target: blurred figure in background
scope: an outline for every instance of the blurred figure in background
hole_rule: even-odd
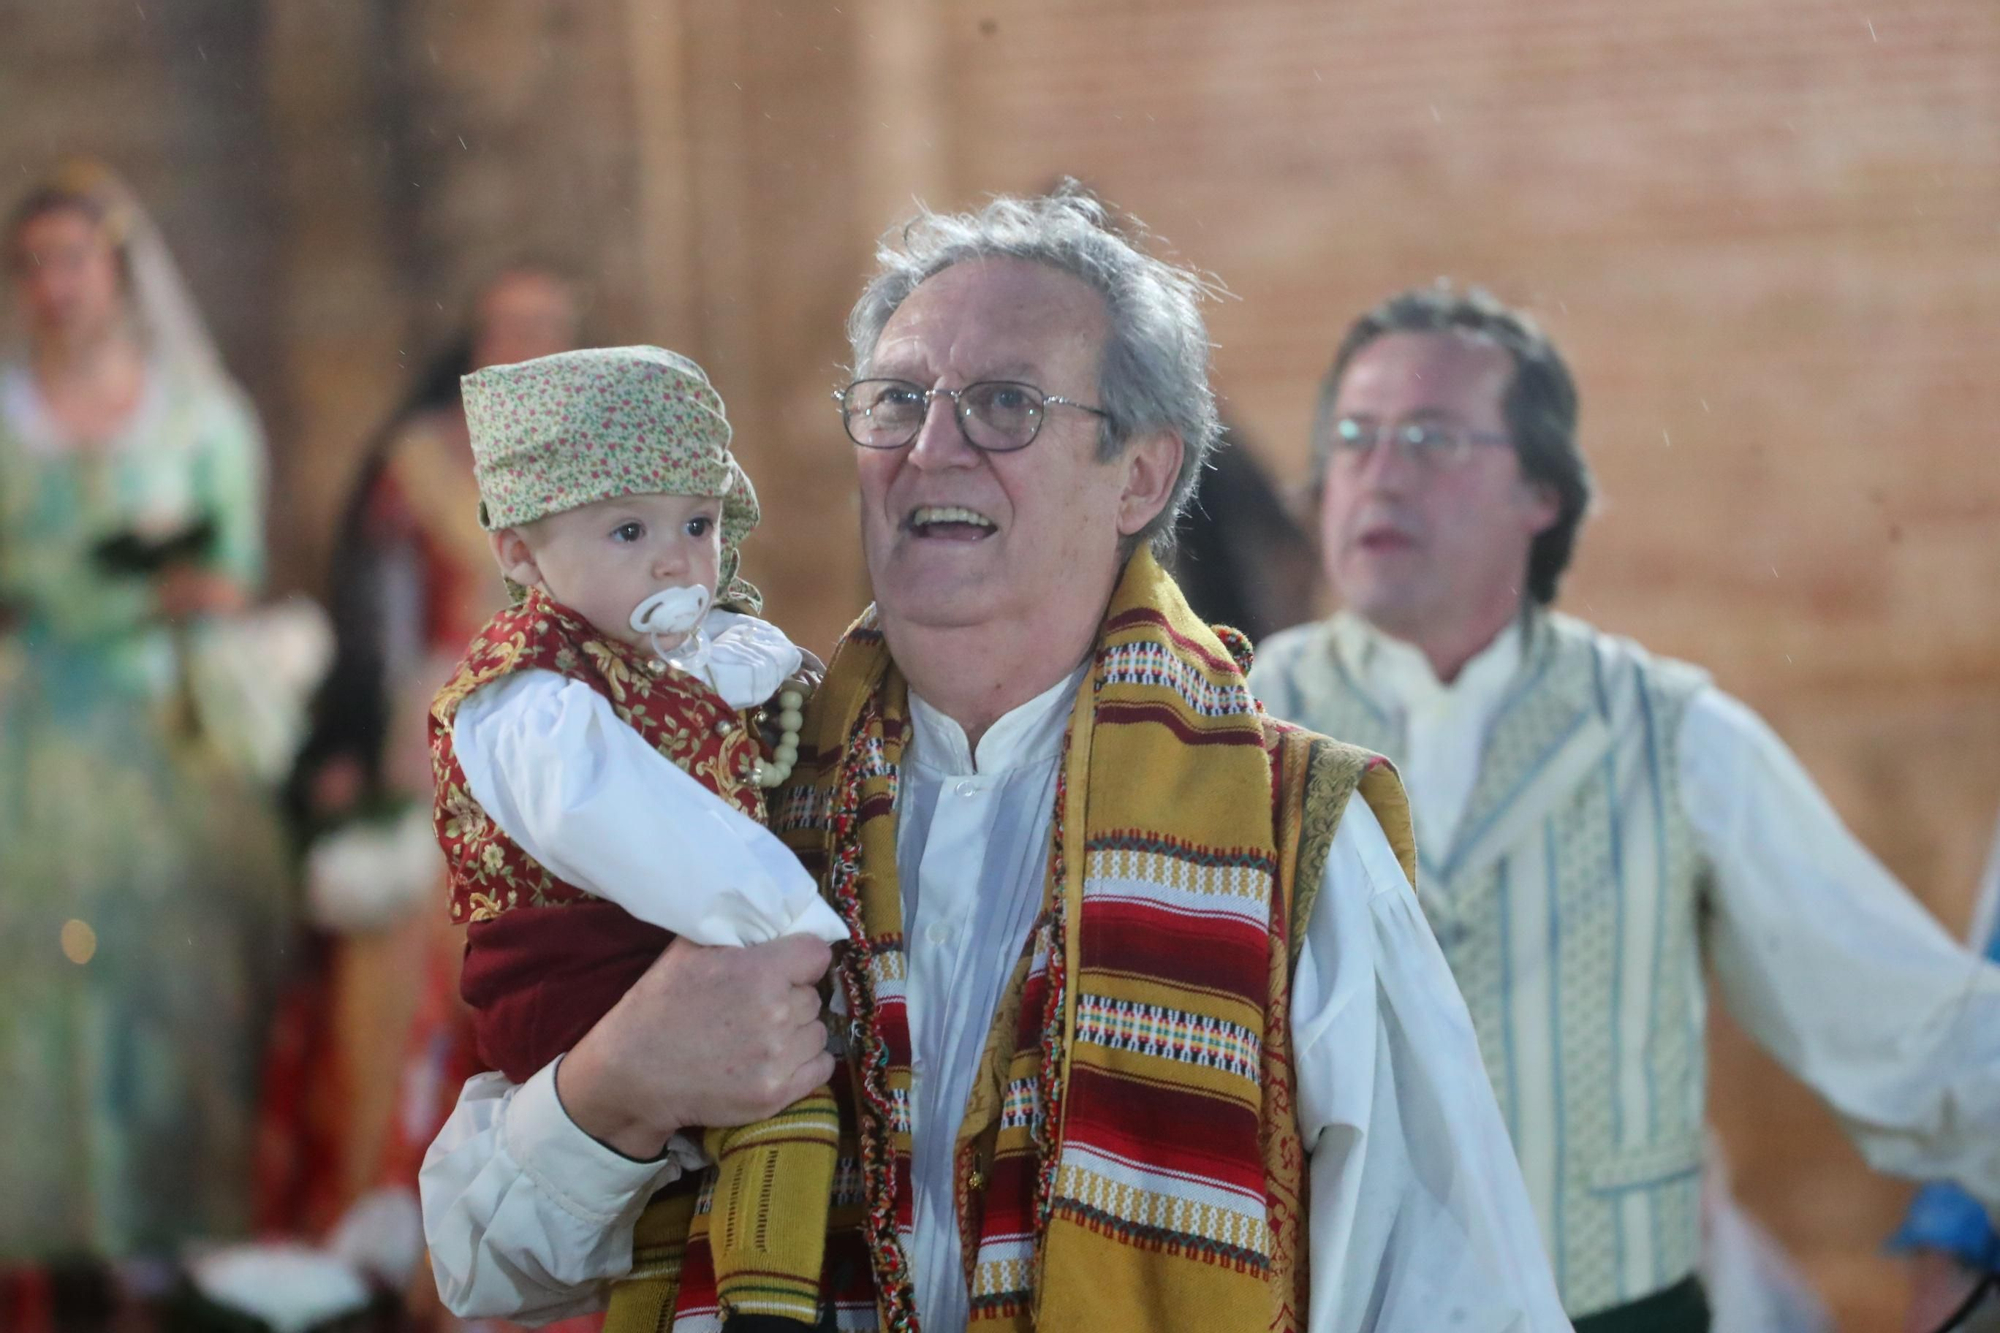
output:
[[[1911,1255],[1913,1290],[1906,1326],[1910,1333],[1930,1333],[1963,1304],[1984,1275],[2000,1273],[2000,1230],[1989,1210],[1959,1186],[1941,1182],[1929,1184],[1918,1194],[1892,1244]],[[1969,937],[1974,948],[1982,948],[1989,959],[2000,963],[2000,832],[1995,835]],[[2000,1333],[2000,1294],[1988,1293],[1964,1328],[1970,1333]]]
[[[159,237],[130,194],[101,167],[76,163],[33,189],[10,211],[2,240],[21,339],[0,364],[0,1126],[0,1270],[15,1266],[16,1310],[33,1306],[34,1269],[65,1254],[107,1260],[172,1255],[184,1241],[237,1235],[247,1226],[257,1068],[282,941],[284,891],[275,821],[214,739],[213,698],[194,686],[210,626],[245,606],[261,577],[264,456],[258,421],[226,373]]]
[[[1312,616],[1319,575],[1316,549],[1236,426],[1225,424],[1222,439],[1201,475],[1187,510],[1178,522],[1175,546],[1167,565],[1195,613],[1208,622],[1231,625],[1256,642]]]
[[[431,695],[479,626],[507,602],[477,520],[478,497],[459,389],[460,376],[488,366],[508,364],[571,349],[577,342],[580,318],[577,296],[568,280],[544,265],[522,264],[503,269],[481,288],[472,304],[467,332],[438,358],[366,452],[341,520],[331,561],[330,598],[336,625],[336,659],[316,705],[313,731],[300,757],[292,800],[300,815],[316,826],[329,824],[386,799],[428,794],[431,778],[422,720]]]
[[[2000,972],[1957,946],[1845,828],[1793,756],[1763,722],[1693,669],[1551,611],[1593,488],[1576,436],[1577,392],[1559,353],[1531,321],[1485,295],[1438,288],[1402,293],[1355,322],[1323,384],[1314,427],[1323,561],[1347,610],[1264,644],[1249,683],[1276,715],[1387,754],[1402,767],[1416,819],[1420,898],[1462,989],[1571,1315],[1580,1333],[1709,1329],[1710,1307],[1699,1278],[1706,1094],[1704,967],[1711,964],[1734,1017],[1771,1055],[1825,1099],[1871,1165],[1905,1177],[1951,1177],[2000,1202]]]
[[[430,824],[431,773],[425,722],[429,704],[475,631],[508,601],[478,519],[479,499],[458,382],[468,372],[572,349],[579,339],[580,299],[571,281],[548,265],[523,262],[498,271],[475,294],[465,331],[436,359],[366,451],[337,533],[328,579],[337,646],[286,796],[306,857],[307,897],[318,967],[288,1003],[271,1079],[273,1126],[261,1184],[264,1220],[275,1229],[319,1234],[340,1216],[335,1247],[394,1286],[411,1280],[419,1314],[432,1309],[414,1192],[417,1165],[465,1079],[479,1070],[457,984],[462,938],[445,924],[443,872]]]

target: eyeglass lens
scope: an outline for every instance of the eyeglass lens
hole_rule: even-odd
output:
[[[1386,442],[1399,447],[1406,454],[1423,462],[1449,463],[1466,453],[1470,442],[1466,433],[1437,423],[1410,422],[1392,426],[1361,418],[1343,418],[1335,423],[1334,442],[1336,449],[1347,456],[1358,458],[1373,452],[1378,445]]]
[[[1030,386],[1003,380],[971,384],[951,395],[945,391],[934,391],[954,399],[954,408],[970,442],[986,450],[1009,450],[1024,447],[1038,434],[1044,410],[1044,395]],[[910,382],[888,380],[862,380],[849,387],[844,399],[844,418],[850,438],[867,447],[888,448],[907,444],[921,430],[933,394]]]

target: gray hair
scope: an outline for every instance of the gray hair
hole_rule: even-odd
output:
[[[1180,438],[1184,451],[1170,501],[1130,542],[1148,541],[1162,557],[1173,547],[1175,525],[1222,430],[1209,380],[1210,344],[1199,304],[1221,290],[1208,276],[1144,253],[1145,232],[1135,219],[1118,213],[1068,178],[1049,193],[1035,197],[996,196],[976,212],[938,213],[923,207],[909,221],[885,234],[877,248],[877,270],[849,315],[847,328],[856,376],[863,375],[887,322],[921,282],[956,264],[977,259],[1008,258],[1035,262],[1079,279],[1103,297],[1109,324],[1096,391],[1105,416],[1099,433],[1098,458],[1110,462],[1137,436],[1163,430]]]

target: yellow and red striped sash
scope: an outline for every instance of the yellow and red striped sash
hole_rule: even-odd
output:
[[[1305,1322],[1304,1159],[1293,1113],[1288,998],[1296,939],[1347,795],[1360,785],[1410,868],[1406,807],[1386,761],[1269,720],[1245,689],[1238,636],[1202,625],[1148,553],[1127,564],[1074,707],[1059,778],[1044,902],[998,1013],[958,1145],[958,1202],[974,1325],[1018,1328],[1295,1329]],[[844,637],[814,708],[794,783],[773,804],[772,825],[817,874],[851,930],[837,973],[851,1019],[842,1151],[827,1288],[842,1328],[916,1328],[907,1248],[912,1222],[909,1125],[910,1058],[893,809],[908,728],[906,690],[869,615]]]

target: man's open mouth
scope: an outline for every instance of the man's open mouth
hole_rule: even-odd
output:
[[[1381,526],[1365,530],[1356,541],[1356,545],[1367,551],[1381,553],[1413,549],[1417,543],[1411,535],[1393,527]]]
[[[974,510],[960,506],[920,506],[911,510],[905,522],[905,528],[920,538],[937,538],[960,541],[977,541],[993,533],[997,526],[990,518]]]

